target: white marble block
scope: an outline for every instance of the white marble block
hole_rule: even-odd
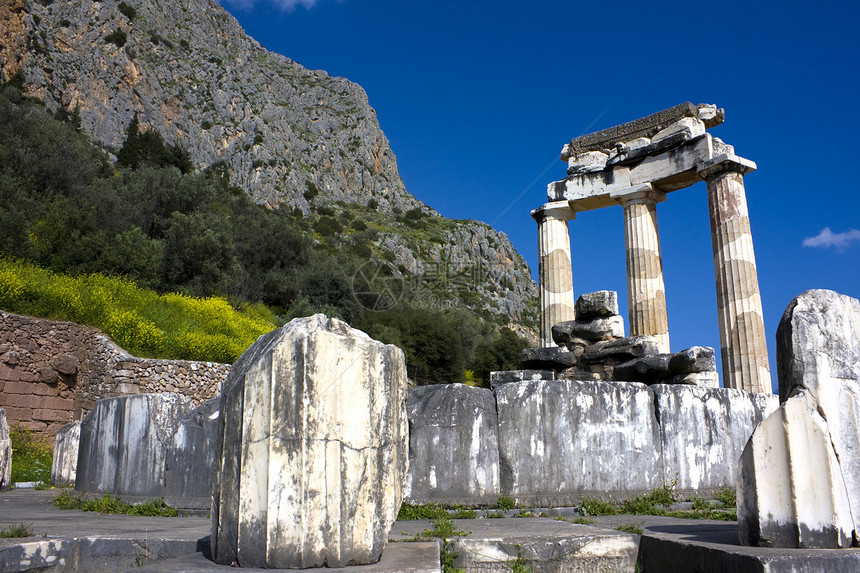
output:
[[[403,352],[394,346],[381,344],[341,321],[320,314],[296,320],[259,338],[235,363],[224,386],[221,405],[222,424],[217,448],[212,513],[212,546],[215,562],[250,567],[282,568],[335,567],[378,562],[403,497],[408,468],[408,428],[405,403],[406,372]]]
[[[75,483],[80,439],[81,421],[73,421],[65,426],[56,434],[51,474],[51,484],[60,487],[67,487]]]
[[[8,489],[11,485],[11,464],[12,452],[9,428],[6,418],[5,410],[0,409],[0,490]]]
[[[154,497],[164,496],[165,458],[176,426],[183,415],[194,407],[189,397],[174,393],[157,394],[143,394],[110,398],[97,401],[95,407],[81,422],[75,488],[80,491]]]
[[[857,546],[860,529],[860,301],[828,290],[809,290],[795,298],[788,306],[777,329],[777,366],[782,407],[756,429],[741,458],[738,473],[738,519],[742,543],[762,546],[835,548]]]
[[[805,390],[801,390],[757,427],[740,457],[738,473],[738,520],[740,541],[743,545],[804,548],[843,548],[851,546],[854,527],[846,486],[838,460],[832,447],[828,425],[818,412],[814,398]]]

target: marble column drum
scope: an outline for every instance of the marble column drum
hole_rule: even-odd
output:
[[[570,241],[567,221],[575,218],[575,213],[570,207],[568,201],[559,201],[546,204],[531,212],[538,224],[540,303],[540,347],[555,347],[551,330],[553,325],[574,319],[574,303]]]
[[[771,393],[771,382],[762,307],[744,185],[743,175],[756,169],[754,162],[732,155],[724,154],[706,162],[698,168],[698,175],[707,182],[721,345],[724,386],[756,393]]]
[[[665,193],[654,190],[649,183],[628,191],[612,195],[624,209],[629,318],[630,336],[643,335],[650,335],[657,338],[660,353],[670,353],[667,310],[657,218],[656,203],[665,201]]]

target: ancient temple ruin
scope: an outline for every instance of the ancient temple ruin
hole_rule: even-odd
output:
[[[707,184],[713,248],[724,386],[756,393],[770,393],[771,382],[761,304],[743,177],[757,167],[754,162],[735,155],[733,148],[705,131],[723,122],[724,111],[709,104],[694,105],[688,102],[640,119],[573,139],[562,149],[561,159],[568,162],[568,177],[548,185],[547,203],[531,212],[538,224],[541,321],[540,325],[541,347],[553,347],[552,326],[575,318],[569,225],[578,212],[621,205],[624,212],[630,336],[647,335],[656,336],[661,353],[669,353],[668,317],[655,205],[667,199],[667,194],[704,180]]]

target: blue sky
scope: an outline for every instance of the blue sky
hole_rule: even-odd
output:
[[[688,101],[715,104],[726,109],[726,123],[710,130],[759,167],[745,179],[774,379],[775,383],[774,334],[783,311],[793,297],[809,288],[827,288],[860,298],[860,190],[857,183],[860,130],[860,2],[573,2],[337,0],[220,0],[254,38],[267,48],[309,67],[347,78],[363,86],[395,153],[407,190],[446,216],[482,220],[505,232],[537,273],[536,227],[528,212],[544,203],[546,183],[564,178],[566,165],[558,159],[562,145],[574,137],[627,121]],[[701,184],[670,194],[658,211],[673,351],[701,344],[719,349],[712,255],[705,186]],[[603,289],[618,290],[626,318],[626,289],[622,211],[620,207],[582,213],[571,224],[575,294]]]

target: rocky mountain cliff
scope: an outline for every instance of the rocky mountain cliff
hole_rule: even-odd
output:
[[[312,216],[323,206],[346,203],[368,206],[392,217],[411,210],[433,218],[442,217],[407,192],[398,173],[395,157],[362,88],[348,80],[305,68],[283,56],[267,51],[245,34],[237,21],[214,0],[5,0],[0,7],[0,80],[21,72],[29,94],[44,100],[50,110],[79,111],[82,128],[98,143],[113,152],[122,145],[128,125],[136,114],[142,127],[157,130],[167,142],[185,147],[198,169],[221,161],[229,168],[233,184],[242,188],[257,202],[273,208],[285,204]],[[521,322],[528,315],[527,304],[537,294],[527,266],[504,234],[476,221],[445,221],[440,241],[405,241],[396,224],[380,240],[378,248],[393,254],[389,259],[405,272],[420,275],[441,260],[484,268],[487,283],[479,286],[480,300],[470,303]]]

